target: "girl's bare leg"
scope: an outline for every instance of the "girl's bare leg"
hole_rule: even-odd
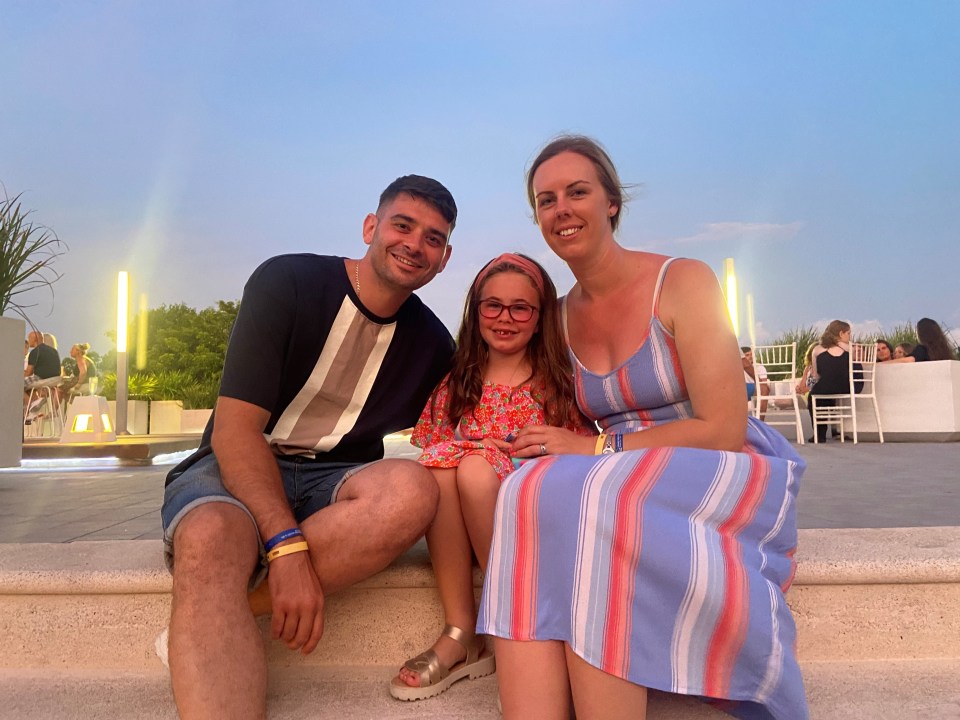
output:
[[[570,688],[565,651],[565,644],[559,641],[534,641],[524,642],[495,638],[495,649],[497,664],[497,673],[504,720],[526,720],[531,717],[540,720],[570,720]]]
[[[486,570],[492,536],[495,508],[500,482],[492,466],[481,455],[469,455],[462,460],[458,469],[456,478],[463,518],[473,550],[482,570]]]
[[[470,631],[474,629],[476,622],[476,613],[472,574],[472,552],[460,505],[455,468],[447,469],[431,468],[440,489],[440,500],[434,521],[425,534],[444,612],[445,622]],[[441,636],[433,646],[443,664],[449,667],[465,658],[465,649],[457,642],[446,636]],[[419,675],[402,667],[399,677],[410,686],[419,686]]]

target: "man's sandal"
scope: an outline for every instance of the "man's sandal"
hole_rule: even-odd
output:
[[[432,648],[405,662],[404,667],[420,675],[420,687],[409,686],[398,676],[391,681],[390,688],[391,695],[398,700],[411,701],[421,700],[437,696],[445,691],[454,683],[466,677],[474,679],[489,675],[495,671],[495,657],[486,647],[483,639],[475,634],[451,625],[445,625],[442,634],[451,638],[462,645],[467,651],[466,658],[450,667],[444,667],[436,653]]]

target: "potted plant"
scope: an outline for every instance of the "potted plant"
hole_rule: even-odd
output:
[[[27,294],[37,289],[50,288],[60,275],[51,265],[67,248],[53,231],[30,220],[30,211],[23,209],[19,195],[9,197],[4,190],[0,200],[0,468],[19,464],[21,453],[22,429],[22,394],[23,342],[29,320],[27,309],[34,306],[27,303]]]

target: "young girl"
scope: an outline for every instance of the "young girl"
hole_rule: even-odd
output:
[[[389,687],[393,697],[402,700],[420,700],[438,695],[459,679],[487,676],[495,670],[494,658],[474,631],[476,620],[472,562],[474,556],[485,571],[491,538],[494,512],[500,482],[514,469],[509,447],[515,433],[527,425],[556,425],[590,435],[575,404],[571,368],[562,334],[555,286],[541,266],[526,256],[507,252],[488,263],[475,278],[467,297],[452,370],[432,394],[413,433],[412,443],[424,450],[418,461],[432,469],[440,488],[440,502],[435,519],[426,536],[446,622],[443,633],[431,649],[407,661]],[[549,452],[541,445],[542,456]]]

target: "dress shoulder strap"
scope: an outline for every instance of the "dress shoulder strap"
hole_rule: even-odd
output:
[[[668,258],[662,265],[659,271],[654,290],[651,313],[652,317],[659,317],[659,304],[661,292],[665,275],[670,265],[676,260],[681,259],[674,257],[672,258]]]
[[[569,348],[570,344],[568,329],[567,296],[565,295],[559,299],[560,306],[561,324],[564,340]]]

